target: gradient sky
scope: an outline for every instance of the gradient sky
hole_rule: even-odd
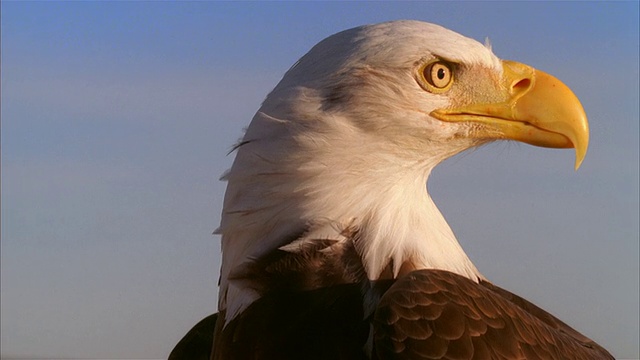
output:
[[[543,149],[515,143],[496,143],[454,158],[435,169],[428,188],[470,257],[489,279],[547,309],[610,350],[617,358],[639,358],[639,200],[638,181],[639,143],[638,2],[595,3],[417,2],[390,3],[72,2],[3,2],[2,7],[2,110],[1,351],[3,357],[114,358],[164,358],[181,337],[198,320],[216,310],[220,239],[211,233],[217,227],[225,185],[217,180],[234,158],[226,155],[268,92],[295,61],[320,39],[346,28],[394,19],[415,19],[438,23],[482,42],[488,36],[498,57],[525,62],[559,77],[575,91],[590,117],[591,145],[583,166],[574,173],[572,151]]]

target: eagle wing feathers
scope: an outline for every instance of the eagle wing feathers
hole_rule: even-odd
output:
[[[568,353],[575,359],[613,359],[606,351],[550,314],[520,297],[487,282],[476,283],[459,275],[447,271],[435,270],[417,270],[395,282],[383,296],[374,316],[375,352],[380,359],[548,359],[565,359]]]

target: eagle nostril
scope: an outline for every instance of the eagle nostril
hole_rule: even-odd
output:
[[[512,93],[520,92],[525,91],[529,89],[531,85],[531,81],[529,78],[525,78],[515,82],[512,86]]]

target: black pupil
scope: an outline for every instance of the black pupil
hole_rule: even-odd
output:
[[[437,70],[437,76],[439,80],[440,78],[440,80],[444,79],[445,75],[445,70],[441,68]]]

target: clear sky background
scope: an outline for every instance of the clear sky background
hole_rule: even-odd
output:
[[[543,149],[515,143],[497,143],[453,158],[435,170],[428,188],[471,258],[489,279],[545,308],[612,351],[617,358],[638,358],[639,318],[639,143],[638,2],[595,3],[423,2],[388,3],[30,2],[2,2],[2,109],[1,352],[3,357],[125,358],[164,358],[184,333],[200,319],[216,310],[220,239],[211,234],[218,224],[225,184],[217,180],[234,158],[226,155],[267,94],[293,62],[325,36],[358,25],[396,19],[415,19],[438,23],[482,42],[488,36],[498,57],[525,62],[559,77],[575,91],[585,107],[591,123],[591,147],[582,167],[575,173],[573,151]]]

